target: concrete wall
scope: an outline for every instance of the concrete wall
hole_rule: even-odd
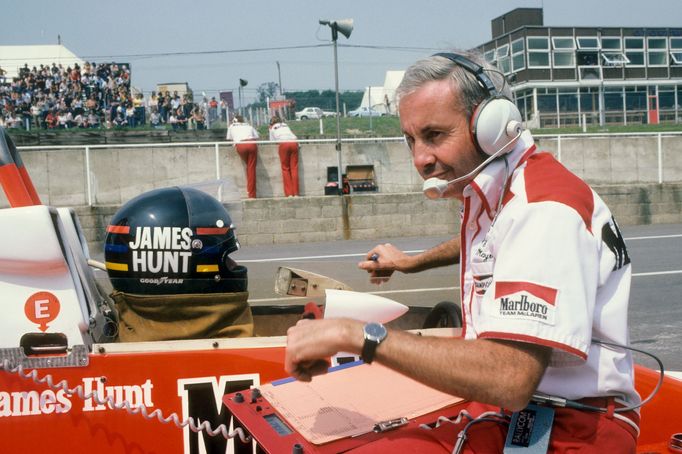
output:
[[[205,189],[223,201],[237,226],[240,240],[244,245],[344,239],[373,239],[402,236],[448,234],[457,232],[459,203],[455,201],[427,201],[421,193],[421,179],[414,169],[409,152],[399,140],[343,143],[343,165],[374,164],[379,193],[362,194],[358,193],[343,197],[323,195],[328,166],[337,166],[337,156],[333,143],[304,143],[300,152],[302,198],[283,198],[279,162],[275,144],[262,144],[259,149],[258,170],[258,200],[244,200],[245,181],[243,164],[232,147],[222,144],[160,144],[149,146],[70,147],[52,149],[25,147],[21,149],[22,158],[44,203],[55,206],[71,206],[76,208],[89,241],[95,246],[104,239],[104,230],[109,219],[122,203],[147,190],[172,185],[191,185]],[[672,135],[538,137],[538,146],[555,154],[570,169],[593,185],[610,206],[621,224],[682,222],[682,134]],[[0,207],[8,206],[4,193],[0,197]]]
[[[269,198],[248,200],[226,204],[227,208],[237,228],[237,235],[242,245],[273,244],[353,239],[378,239],[407,236],[456,234],[459,230],[459,202],[455,200],[428,200],[419,192],[395,194],[375,194],[342,196],[317,196],[293,198]],[[682,183],[665,184],[601,185],[593,187],[607,203],[621,225],[668,223],[682,223]],[[101,244],[104,240],[106,225],[119,206],[76,207],[81,223],[93,251],[101,251]]]
[[[233,148],[224,143],[192,144],[165,144],[130,146],[107,146],[47,148],[24,147],[20,149],[25,164],[44,203],[56,206],[103,205],[120,205],[136,195],[154,188],[188,184],[212,189],[218,197],[216,179],[222,184],[221,201],[238,201],[245,196],[244,166]],[[682,134],[633,136],[613,135],[579,136],[540,136],[537,141],[539,148],[552,152],[570,169],[591,184],[682,182]],[[410,154],[402,142],[395,139],[344,143],[342,147],[342,165],[373,164],[380,193],[402,193],[420,191],[421,179],[414,169]],[[333,143],[303,143],[299,158],[300,166],[301,195],[323,196],[328,166],[337,166],[337,154]],[[283,195],[281,172],[276,146],[272,144],[260,144],[257,168],[257,191],[259,197],[279,197]],[[0,197],[0,207],[7,207],[6,199],[3,193]]]

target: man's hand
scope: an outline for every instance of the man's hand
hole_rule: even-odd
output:
[[[333,319],[311,320],[304,319],[297,322],[295,326],[289,328],[287,332],[287,343],[285,359],[285,371],[300,381],[311,381],[313,376],[326,373],[329,366],[329,357],[341,351],[359,354],[364,339],[362,322],[346,319]]]
[[[389,243],[378,245],[367,253],[366,260],[358,263],[358,267],[367,271],[370,275],[370,282],[378,285],[389,280],[394,271],[408,272],[409,268],[410,256]]]

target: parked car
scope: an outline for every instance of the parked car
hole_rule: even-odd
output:
[[[324,111],[317,107],[307,107],[295,113],[296,120],[319,119],[325,117],[333,117],[337,113],[329,111]]]
[[[384,113],[378,111],[373,109],[369,109],[368,107],[360,107],[356,109],[349,111],[347,115],[350,117],[379,117],[384,115]]]

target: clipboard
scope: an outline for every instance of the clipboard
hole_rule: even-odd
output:
[[[461,402],[465,400],[429,387],[377,363],[369,365],[361,361],[332,368],[328,374],[314,377],[311,382],[285,380],[262,386],[260,392],[289,425],[311,444],[318,445],[349,437],[355,437],[374,431],[375,426],[386,421],[409,420]]]

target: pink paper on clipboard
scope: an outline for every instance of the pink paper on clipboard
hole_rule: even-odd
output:
[[[320,444],[343,438],[362,434],[372,431],[374,425],[380,422],[403,417],[411,419],[462,401],[463,399],[443,393],[376,363],[371,365],[363,364],[338,370],[315,378],[309,383],[293,381],[278,385],[267,384],[261,387],[261,391],[270,403],[287,421],[296,430],[307,440],[314,444]]]

